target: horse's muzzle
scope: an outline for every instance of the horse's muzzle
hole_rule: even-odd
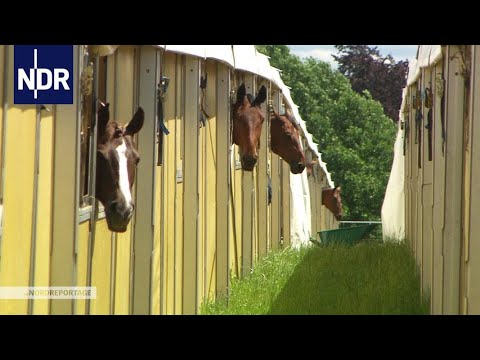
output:
[[[105,209],[106,218],[108,227],[110,231],[122,233],[126,231],[130,220],[133,214],[134,207],[132,203],[131,205],[125,206],[115,201],[111,203]]]
[[[241,157],[241,160],[242,170],[249,171],[253,171],[254,168],[257,162],[258,156],[259,155],[245,155]]]
[[[293,174],[300,174],[304,171],[305,167],[305,164],[303,163],[291,163],[290,165],[290,169]]]

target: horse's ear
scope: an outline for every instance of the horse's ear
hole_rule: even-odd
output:
[[[245,98],[246,92],[245,85],[243,84],[238,88],[237,92],[237,96],[236,101],[237,103],[242,102],[243,102],[244,96]]]
[[[336,188],[336,192],[337,190],[340,194],[341,192],[341,188],[342,187],[338,186]]]
[[[104,132],[105,132],[106,126],[109,121],[110,117],[109,108],[109,103],[104,104],[106,105],[100,105],[100,107],[97,112],[98,118],[98,135],[99,137],[103,136]]]
[[[260,106],[264,101],[265,103],[267,93],[266,88],[263,84],[251,106]]]
[[[144,122],[144,112],[143,110],[140,106],[132,119],[126,127],[124,135],[133,135],[141,130],[142,127]]]

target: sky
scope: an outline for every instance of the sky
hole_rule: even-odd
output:
[[[288,45],[292,53],[302,58],[305,57],[311,56],[330,63],[336,67],[336,63],[331,55],[338,53],[333,45]],[[391,54],[397,61],[406,59],[411,60],[416,57],[417,49],[417,45],[368,45],[372,47],[377,46],[381,55],[385,56]]]

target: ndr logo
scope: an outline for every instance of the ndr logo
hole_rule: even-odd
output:
[[[14,104],[73,104],[73,45],[16,45],[14,48]]]

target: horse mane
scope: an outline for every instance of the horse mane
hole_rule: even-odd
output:
[[[295,122],[295,118],[290,114],[288,110],[286,111],[284,116],[289,120],[294,127],[295,129],[299,131],[299,127],[296,121]]]

